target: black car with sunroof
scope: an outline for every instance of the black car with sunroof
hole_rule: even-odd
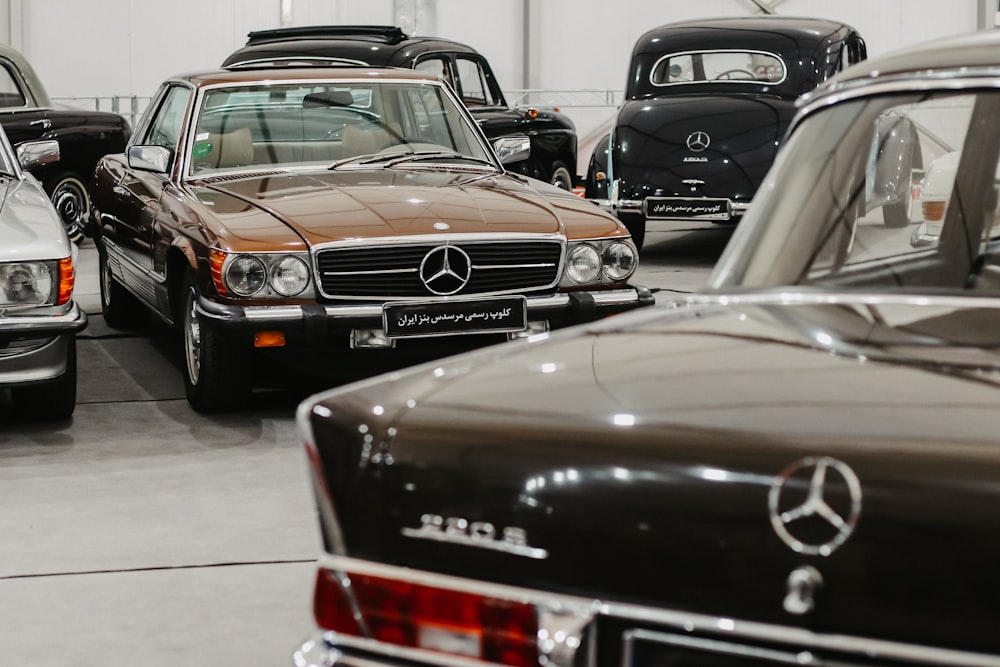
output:
[[[445,79],[459,95],[489,139],[511,135],[527,135],[531,142],[531,156],[526,160],[508,165],[510,170],[570,189],[577,178],[577,137],[573,121],[557,111],[530,107],[510,107],[487,59],[470,46],[446,39],[406,35],[401,28],[392,26],[306,26],[249,32],[247,44],[226,58],[223,65],[229,67],[242,67],[259,65],[360,65],[405,67],[433,73]]]

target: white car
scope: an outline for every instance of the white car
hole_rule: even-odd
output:
[[[56,140],[22,143],[15,154],[4,132],[0,131],[0,389],[9,389],[15,415],[29,419],[66,419],[72,415],[76,401],[76,367],[75,334],[86,326],[87,316],[73,300],[75,249],[57,212],[37,179],[23,169],[59,160],[59,148]]]

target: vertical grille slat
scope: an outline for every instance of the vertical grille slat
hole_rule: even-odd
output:
[[[380,299],[433,297],[438,296],[425,286],[420,277],[419,270],[425,256],[434,249],[446,245],[459,249],[467,255],[473,268],[467,284],[453,296],[516,293],[529,289],[541,289],[557,285],[564,244],[557,240],[520,240],[515,241],[468,242],[399,244],[350,248],[325,248],[315,253],[322,294],[328,298],[361,298]]]

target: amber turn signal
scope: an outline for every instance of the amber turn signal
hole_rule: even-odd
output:
[[[75,271],[72,258],[59,259],[59,288],[57,301],[57,305],[62,305],[68,303],[72,297],[75,280]]]
[[[263,331],[254,334],[254,347],[281,347],[285,346],[285,337],[283,332],[277,331]]]

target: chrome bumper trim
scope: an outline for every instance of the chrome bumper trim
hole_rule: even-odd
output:
[[[0,333],[14,333],[28,335],[39,335],[69,333],[83,329],[87,323],[87,317],[85,312],[81,310],[74,301],[68,312],[52,315],[19,315],[14,312],[6,313],[0,308]]]
[[[299,321],[304,318],[304,309],[300,306],[251,306],[242,308],[243,314],[248,321],[255,323]],[[383,303],[360,305],[325,305],[324,309],[326,318],[332,320],[340,320],[382,317]],[[597,306],[619,306],[640,303],[640,295],[638,290],[632,287],[624,289],[585,291],[576,294],[588,294]],[[527,310],[529,315],[535,311],[570,307],[571,297],[568,292],[549,296],[527,298]],[[208,311],[199,304],[198,313],[203,317],[223,321],[231,318],[215,312]]]

